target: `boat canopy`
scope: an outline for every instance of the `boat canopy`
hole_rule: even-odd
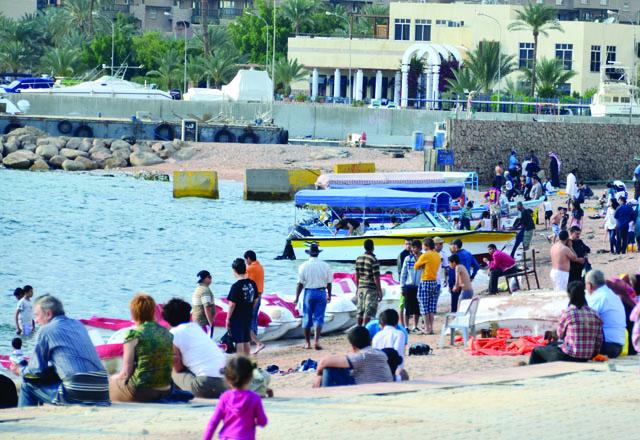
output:
[[[433,192],[438,192],[437,187],[444,184],[449,185],[460,185],[463,189],[466,184],[472,189],[476,188],[478,178],[476,172],[406,172],[384,173],[347,173],[323,174],[318,177],[315,184],[317,188],[328,189],[336,189],[366,186],[370,186],[401,190]],[[459,197],[452,194],[453,199]]]
[[[418,192],[400,191],[386,188],[372,187],[359,187],[348,189],[313,190],[303,190],[296,193],[295,198],[295,205],[299,207],[310,206],[325,206],[333,208],[353,208],[368,209],[385,208],[394,209],[449,210],[451,196],[445,192]]]

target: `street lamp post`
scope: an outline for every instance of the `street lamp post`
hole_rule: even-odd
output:
[[[478,11],[477,15],[486,17],[494,21],[497,25],[499,30],[498,53],[498,88],[497,92],[498,98],[498,111],[500,110],[501,90],[500,92],[501,76],[501,39],[502,41],[501,35],[502,31],[501,30],[501,25],[499,21],[494,17]]]
[[[273,100],[275,100],[276,81],[275,76],[275,64],[276,42],[276,34],[277,30],[276,21],[276,0],[273,0],[273,33],[272,56],[271,74],[272,84],[272,106],[273,104]],[[273,116],[273,109],[272,111],[272,118]]]
[[[265,71],[268,71],[269,57],[269,26],[267,20],[262,17],[248,10],[245,10],[245,14],[251,16],[255,17],[261,20],[265,23],[266,29],[266,44],[265,65]]]
[[[114,74],[114,69],[115,47],[115,18],[114,20],[110,20],[110,24],[112,29],[111,48],[111,68],[110,66],[111,76],[115,75]],[[95,17],[97,17],[100,15],[95,11],[94,11],[90,14]]]
[[[342,16],[332,12],[326,10],[325,14],[328,16],[334,16],[343,20],[347,23],[348,27],[349,49],[349,69],[348,84],[347,82],[348,88],[348,102],[351,103],[353,94],[352,79],[352,23],[351,19],[348,19]],[[334,80],[334,86],[335,84],[335,78]]]

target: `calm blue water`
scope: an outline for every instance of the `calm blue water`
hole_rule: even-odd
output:
[[[40,173],[3,170],[0,175],[0,353],[6,353],[14,333],[15,298],[11,295],[15,287],[30,283],[35,289],[35,295],[49,293],[58,296],[63,302],[68,315],[78,318],[94,315],[128,318],[128,300],[137,291],[149,292],[159,302],[175,296],[189,298],[199,270],[208,269],[214,277],[213,289],[216,295],[225,295],[233,281],[230,265],[234,258],[241,257],[246,249],[255,250],[266,271],[265,292],[294,292],[298,262],[273,260],[281,253],[288,226],[293,222],[294,210],[292,203],[247,202],[242,199],[242,183],[220,182],[220,200],[190,198],[172,199],[172,183],[137,180],[131,177],[56,172]],[[333,268],[349,269],[348,265]]]

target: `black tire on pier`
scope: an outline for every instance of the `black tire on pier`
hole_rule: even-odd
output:
[[[89,138],[93,138],[93,130],[88,125],[82,124],[75,129],[73,133],[74,136],[77,137]]]
[[[72,129],[72,125],[70,121],[66,120],[61,120],[57,125],[58,132],[64,135],[71,133]]]
[[[7,134],[14,130],[15,130],[22,127],[22,125],[18,123],[10,123],[5,127],[4,132],[4,134]]]
[[[245,132],[238,137],[238,142],[241,143],[255,144],[259,144],[260,142],[259,136],[254,132],[249,130],[246,130]]]
[[[172,125],[165,123],[159,124],[154,130],[154,134],[155,140],[173,141],[175,137],[175,133],[174,129]]]
[[[278,136],[278,143],[281,144],[288,144],[289,139],[289,135],[288,130],[283,130],[285,129],[281,130]]]
[[[225,128],[223,128],[217,132],[214,137],[214,142],[231,143],[235,143],[236,141],[236,137],[232,132]]]

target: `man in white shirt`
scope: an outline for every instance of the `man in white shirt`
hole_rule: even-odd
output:
[[[576,179],[576,175],[577,171],[574,169],[567,175],[567,179],[565,191],[567,195],[568,199],[568,209],[571,210],[571,206],[570,205],[574,198],[578,192],[578,188]]]
[[[589,307],[598,313],[603,325],[604,341],[601,347],[600,353],[612,358],[618,357],[622,351],[625,342],[626,334],[626,317],[623,303],[619,297],[610,289],[606,286],[604,274],[598,270],[592,270],[587,273],[585,283],[588,294],[586,298]]]
[[[299,267],[298,274],[298,282],[296,288],[295,304],[297,305],[301,294],[304,289],[303,304],[303,320],[302,325],[306,342],[304,349],[311,349],[310,337],[311,333],[311,327],[315,324],[314,346],[316,350],[322,349],[319,343],[327,303],[331,301],[331,292],[333,277],[328,264],[318,258],[321,251],[316,243],[312,243],[306,252],[310,255],[309,260],[304,263]]]
[[[381,330],[373,337],[371,346],[375,349],[382,350],[386,348],[393,348],[398,354],[402,361],[394,373],[395,378],[402,377],[404,381],[409,379],[404,369],[404,361],[406,349],[408,342],[406,334],[397,328],[399,317],[398,313],[392,309],[387,309],[380,313],[379,318],[379,323]]]
[[[178,298],[173,298],[165,305],[162,312],[162,316],[172,327],[170,331],[173,335],[174,357],[172,376],[173,382],[182,390],[191,392],[195,397],[212,398],[218,398],[227,388],[222,373],[226,360],[226,356],[213,340],[195,323],[190,321],[191,308],[190,304]]]

